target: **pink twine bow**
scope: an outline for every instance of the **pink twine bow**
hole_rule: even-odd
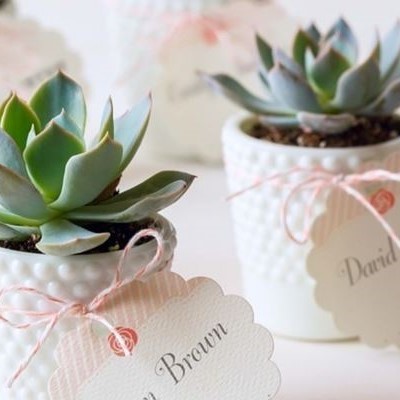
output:
[[[7,388],[11,389],[14,383],[26,369],[32,360],[42,347],[57,324],[65,318],[69,317],[85,319],[96,321],[103,325],[113,334],[120,345],[125,355],[128,356],[132,354],[128,348],[123,337],[120,334],[117,329],[110,324],[107,319],[101,316],[98,311],[100,307],[106,303],[109,297],[113,295],[117,290],[139,278],[155,272],[154,268],[162,257],[164,252],[163,241],[162,235],[157,231],[153,229],[143,229],[133,236],[124,249],[116,269],[115,275],[111,285],[98,294],[89,304],[85,304],[67,300],[58,297],[52,296],[44,292],[30,287],[16,286],[0,289],[0,302],[6,294],[13,293],[26,293],[31,294],[43,299],[49,303],[58,307],[57,311],[42,312],[38,311],[16,309],[12,307],[0,307],[0,321],[15,329],[25,330],[40,325],[46,325],[39,339],[32,349],[13,374],[6,384]],[[122,273],[125,260],[129,251],[144,237],[153,237],[157,243],[157,249],[156,253],[150,262],[144,267],[139,270],[133,277],[122,279]],[[21,315],[28,318],[36,319],[34,322],[16,323],[2,315],[6,312],[10,312],[15,315]]]
[[[286,187],[289,191],[285,197],[281,209],[281,219],[286,233],[290,239],[299,244],[304,244],[310,239],[312,226],[312,211],[319,196],[327,189],[336,187],[348,194],[364,207],[372,214],[385,230],[397,246],[400,248],[400,239],[391,226],[377,210],[356,187],[360,183],[382,182],[389,181],[400,182],[400,174],[381,169],[367,171],[362,173],[354,174],[335,174],[323,169],[309,169],[297,167],[285,172],[275,174],[263,179],[259,180],[250,186],[230,195],[227,200],[235,198],[249,191],[268,183],[277,187]],[[295,235],[288,222],[289,207],[294,198],[299,195],[303,191],[311,191],[305,209],[305,217],[302,234],[300,238]],[[282,184],[281,180],[301,173],[309,174],[306,178],[295,184]]]

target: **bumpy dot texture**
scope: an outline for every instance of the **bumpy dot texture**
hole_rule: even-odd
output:
[[[231,206],[238,254],[243,267],[255,273],[261,278],[280,284],[302,286],[312,286],[313,282],[306,272],[305,262],[311,244],[300,245],[288,238],[281,222],[281,209],[288,190],[265,183],[259,187],[248,191],[231,200]],[[388,154],[394,148],[389,146],[372,146],[356,149],[315,149],[278,145],[256,139],[242,133],[238,126],[240,119],[234,118],[225,127],[223,136],[224,148],[224,156],[227,175],[229,192],[235,193],[259,181],[275,174],[283,173],[299,166],[305,168],[321,167],[335,173],[346,173],[355,172],[364,161]],[[288,223],[297,237],[302,236],[305,211],[305,202],[311,193],[305,191],[291,201],[288,211]],[[316,216],[324,210],[325,201],[323,196],[314,204],[313,212]],[[298,174],[295,179],[300,179]]]
[[[111,284],[121,252],[93,255],[80,255],[68,257],[59,257],[31,254],[0,249],[0,287],[4,288],[13,285],[25,286],[38,289],[52,295],[73,301],[84,302],[89,302],[102,290]],[[77,326],[80,322],[75,319],[69,319],[60,322],[56,327],[48,340],[29,366],[11,390],[5,389],[3,385],[36,342],[42,331],[43,327],[33,328],[26,330],[15,330],[0,322],[0,340],[1,344],[0,357],[0,400],[49,400],[47,393],[47,383],[57,367],[53,354],[61,336],[69,330]],[[124,275],[129,276],[139,268],[145,266],[152,258],[156,250],[156,244],[154,240],[137,247],[130,251],[125,264]],[[52,310],[52,306],[34,296],[29,296],[25,294],[14,294],[6,297],[7,304],[18,309],[25,308],[30,310],[45,311]],[[176,243],[175,229],[165,220],[160,218],[161,227],[165,240],[165,250],[163,259],[159,263],[159,269],[170,265]],[[18,317],[6,312],[5,316],[17,322],[22,321]]]

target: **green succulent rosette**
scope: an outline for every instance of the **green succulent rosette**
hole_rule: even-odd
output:
[[[110,236],[109,232],[94,233],[82,227],[90,222],[129,223],[151,216],[180,198],[193,181],[194,176],[182,172],[170,171],[160,172],[137,186],[116,195],[112,195],[122,173],[137,152],[147,128],[151,107],[151,98],[147,97],[119,118],[114,119],[112,101],[108,99],[97,138],[89,143],[85,142],[86,105],[82,88],[73,79],[60,72],[40,86],[28,103],[12,93],[0,106],[0,239],[21,241],[34,234],[41,238],[35,246],[44,253],[62,256],[80,253],[95,248],[105,242]]]
[[[259,75],[263,86],[265,97],[254,95],[233,78],[224,74],[209,75],[203,74],[205,80],[216,90],[222,93],[237,104],[251,112],[260,115],[264,122],[277,126],[286,127],[301,126],[307,129],[327,134],[338,134],[348,129],[356,123],[356,116],[379,117],[392,115],[400,105],[400,22],[397,22],[382,40],[378,39],[372,51],[364,61],[359,62],[358,42],[352,30],[344,19],[339,19],[326,34],[322,35],[313,23],[309,28],[299,30],[294,39],[291,57],[281,50],[273,48],[260,36],[256,37],[260,63]]]

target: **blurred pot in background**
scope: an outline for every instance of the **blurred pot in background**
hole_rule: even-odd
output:
[[[115,71],[117,95],[128,103],[135,100],[151,89],[155,95],[154,112],[147,152],[151,156],[165,156],[188,159],[211,163],[221,162],[220,132],[223,121],[235,108],[206,89],[195,72],[200,69],[207,71],[224,70],[240,76],[249,86],[255,86],[254,72],[256,68],[256,58],[253,40],[254,30],[262,32],[264,36],[276,41],[283,47],[287,47],[295,25],[280,8],[265,1],[239,0],[158,1],[110,0],[105,2],[110,11],[109,27],[117,62]]]

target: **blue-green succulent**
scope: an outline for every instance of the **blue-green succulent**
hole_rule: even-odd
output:
[[[373,49],[367,58],[360,63],[359,59],[358,42],[352,30],[344,19],[339,19],[326,34],[321,34],[314,24],[306,29],[300,29],[295,36],[291,57],[281,50],[272,48],[264,39],[257,35],[256,39],[260,62],[259,74],[265,94],[265,98],[254,95],[233,78],[224,74],[203,75],[212,87],[223,94],[242,107],[260,116],[264,122],[277,126],[286,127],[301,126],[306,129],[327,134],[337,134],[345,131],[355,124],[358,116],[373,117],[391,116],[400,105],[400,22],[397,22],[382,40],[378,39]]]
[[[86,106],[82,88],[71,78],[60,72],[40,85],[29,102],[25,102],[13,93],[0,105],[0,240],[22,241],[33,235],[40,239],[35,246],[43,253],[63,256],[80,253],[95,248],[105,242],[110,236],[109,232],[92,232],[83,227],[89,223],[103,222],[118,223],[133,222],[151,216],[177,200],[187,189],[193,181],[193,176],[182,172],[170,171],[160,172],[137,186],[120,193],[114,192],[119,179],[139,148],[147,127],[151,108],[151,97],[147,97],[119,118],[114,119],[112,99],[107,101],[99,131],[94,140],[85,142]]]

